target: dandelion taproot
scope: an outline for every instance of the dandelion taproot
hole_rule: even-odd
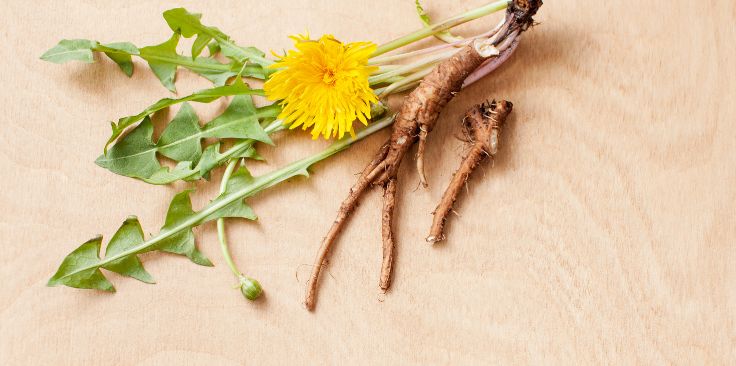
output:
[[[357,120],[367,126],[370,116],[371,103],[377,102],[377,98],[370,86],[368,78],[378,67],[368,66],[368,60],[377,47],[371,42],[360,42],[343,44],[331,35],[324,35],[318,40],[310,40],[308,36],[292,36],[296,49],[289,51],[270,67],[278,70],[263,85],[267,97],[275,101],[280,100],[283,109],[279,116],[292,129],[301,126],[304,130],[311,128],[312,137],[316,139],[321,135],[326,139],[337,137],[342,138],[346,132],[354,136],[353,123]]]

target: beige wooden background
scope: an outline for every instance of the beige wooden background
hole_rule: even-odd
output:
[[[117,294],[44,287],[66,253],[99,232],[109,237],[127,215],[138,214],[146,232],[157,232],[171,196],[185,185],[155,187],[110,173],[92,164],[109,132],[108,120],[134,113],[168,93],[141,62],[130,80],[111,63],[52,65],[37,58],[61,38],[86,38],[149,45],[165,40],[169,32],[159,13],[182,4],[245,44],[276,50],[291,46],[286,36],[307,30],[316,35],[330,32],[347,41],[370,40],[380,43],[417,28],[412,0],[346,1],[4,1],[0,7],[2,128],[0,132],[0,365],[108,365],[455,364],[736,364],[736,49],[736,3],[730,0],[654,2],[548,0],[511,63],[460,95],[445,111],[428,147],[430,190],[418,189],[411,162],[404,165],[397,221],[398,253],[395,282],[385,298],[378,294],[380,195],[373,191],[360,207],[336,249],[322,285],[316,313],[301,308],[305,280],[315,252],[353,178],[385,136],[385,132],[318,167],[310,180],[295,179],[250,201],[262,219],[257,224],[232,222],[229,230],[237,262],[265,286],[266,296],[249,304],[231,286],[234,281],[220,257],[212,224],[196,230],[200,247],[217,265],[213,268],[199,267],[180,257],[153,253],[143,259],[159,283],[150,286],[111,274]],[[494,169],[487,165],[473,179],[448,230],[449,241],[433,248],[424,243],[432,210],[462,153],[459,119],[468,107],[488,97],[507,97],[516,107]],[[323,147],[304,134],[278,136],[278,151],[264,150],[270,161],[253,169],[264,172]],[[427,9],[439,18],[481,5],[483,1],[426,0]],[[186,72],[179,72],[181,94],[204,87],[208,82]],[[215,192],[216,182],[199,185],[194,205],[204,204]],[[491,18],[462,29],[466,35],[496,23]],[[224,102],[198,109],[204,119],[219,112]]]

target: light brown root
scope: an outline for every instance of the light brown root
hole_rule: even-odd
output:
[[[361,196],[375,178],[376,175],[381,172],[380,166],[381,166],[388,150],[388,141],[379,150],[374,158],[364,169],[354,186],[350,189],[350,193],[341,206],[330,230],[323,240],[316,258],[314,262],[312,273],[308,282],[307,287],[304,304],[308,310],[313,310],[316,298],[317,286],[323,266],[326,265],[326,260],[331,248],[338,236],[342,231],[345,224],[350,215],[357,205]]]
[[[500,130],[513,107],[512,103],[503,100],[476,106],[467,112],[464,122],[464,126],[472,141],[472,147],[463,159],[462,163],[455,173],[433,214],[434,216],[430,232],[425,241],[434,243],[445,239],[444,228],[448,215],[453,209],[453,205],[470,176],[477,166],[487,157],[493,158],[497,151]]]
[[[388,290],[392,277],[392,271],[394,256],[394,250],[395,246],[393,234],[393,218],[396,196],[396,187],[397,189],[396,179],[390,179],[386,185],[384,191],[384,200],[382,216],[382,240],[383,256],[379,286],[384,292]]]

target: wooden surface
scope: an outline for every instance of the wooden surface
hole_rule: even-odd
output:
[[[182,257],[153,253],[143,259],[158,283],[150,286],[111,274],[117,294],[44,287],[64,256],[97,232],[109,237],[128,214],[138,215],[146,232],[157,232],[171,196],[185,185],[155,187],[110,173],[92,164],[109,132],[108,120],[134,113],[168,93],[141,62],[130,80],[110,61],[58,66],[37,59],[61,38],[85,38],[150,45],[168,38],[169,30],[159,14],[179,4],[203,13],[205,22],[219,27],[241,43],[276,50],[290,46],[287,35],[307,30],[316,35],[330,32],[347,41],[370,40],[381,43],[418,27],[412,1],[107,1],[6,1],[0,8],[2,129],[0,133],[0,245],[0,365],[71,365],[496,364],[736,364],[736,71],[736,4],[730,0],[657,2],[548,0],[537,17],[541,24],[526,35],[516,55],[507,65],[460,95],[443,113],[428,146],[429,190],[417,189],[417,177],[408,160],[403,169],[397,211],[398,251],[395,280],[389,294],[379,296],[380,236],[380,194],[374,191],[365,198],[335,251],[322,284],[316,313],[306,312],[301,305],[309,265],[347,189],[386,132],[316,167],[312,179],[295,179],[250,201],[262,219],[257,223],[232,222],[228,228],[237,262],[265,286],[266,296],[249,304],[231,286],[234,282],[218,251],[213,224],[196,230],[200,247],[216,264],[215,268],[198,267]],[[462,154],[459,120],[467,107],[488,97],[505,97],[516,104],[494,168],[487,164],[472,180],[448,229],[449,241],[433,248],[424,243],[433,209]],[[256,172],[264,172],[323,147],[304,134],[279,135],[277,151],[264,149],[270,163],[253,167]],[[426,0],[427,9],[438,18],[479,6],[483,1]],[[186,72],[179,72],[181,94],[206,86],[208,82]],[[194,205],[202,205],[216,192],[216,181],[199,185]],[[197,109],[204,120],[221,110],[224,102]],[[462,29],[468,35],[496,22],[488,19]]]

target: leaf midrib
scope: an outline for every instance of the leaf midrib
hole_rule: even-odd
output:
[[[207,69],[215,71],[231,71],[231,67],[227,64],[216,64],[198,63],[195,61],[189,61],[189,59],[183,56],[175,57],[157,56],[148,54],[150,55],[138,55],[142,58],[146,60],[150,60],[161,61],[182,66],[184,67],[198,69]]]
[[[50,54],[45,56],[46,59],[48,59],[52,57],[56,57],[62,55],[73,53],[83,52],[87,51],[91,52],[91,50],[90,49],[82,48],[84,49],[79,49],[69,50],[57,53]]]

